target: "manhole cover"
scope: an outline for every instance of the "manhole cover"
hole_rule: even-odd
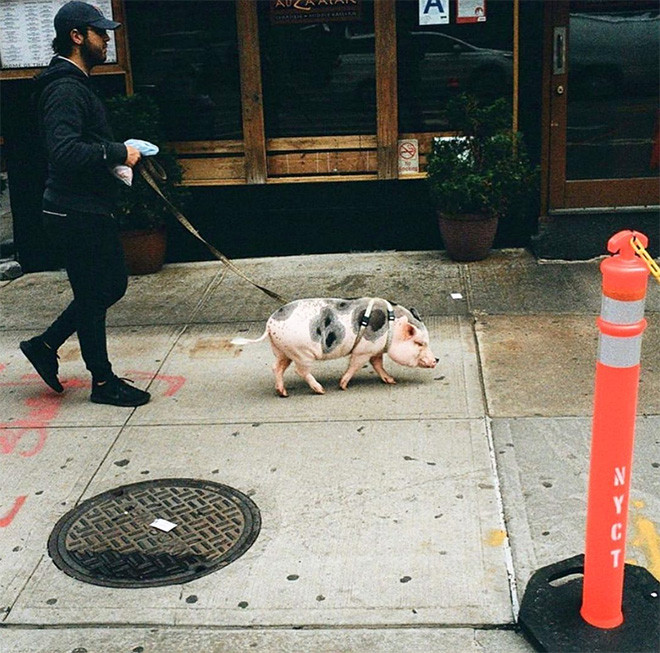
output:
[[[217,483],[187,479],[162,479],[123,486],[101,494],[83,502],[59,520],[49,538],[48,548],[51,558],[62,571],[82,581],[102,586],[136,588],[184,583],[217,570],[233,562],[252,546],[259,533],[261,522],[259,509],[247,496],[233,488]],[[150,525],[158,518],[177,525],[166,533]]]

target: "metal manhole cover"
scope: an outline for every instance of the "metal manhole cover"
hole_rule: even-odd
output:
[[[258,508],[247,496],[233,488],[217,483],[187,479],[162,479],[123,486],[84,501],[58,521],[49,539],[48,551],[55,564],[67,574],[85,582],[104,586],[133,588],[185,583],[228,565],[250,548],[259,534],[261,520]],[[158,518],[176,524],[172,530],[165,532],[150,526]]]

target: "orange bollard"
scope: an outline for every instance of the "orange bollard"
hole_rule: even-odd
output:
[[[660,270],[645,250],[648,240],[643,234],[623,230],[608,241],[608,250],[614,255],[601,263],[603,293],[601,315],[597,322],[600,334],[596,375],[587,515],[585,553],[553,563],[534,572],[527,584],[518,616],[521,631],[537,650],[559,652],[605,651],[617,653],[658,650],[660,639],[660,582],[644,567],[624,563],[628,505],[640,366],[641,338],[646,326],[644,307],[649,270],[660,280]]]
[[[603,302],[600,317],[597,321],[600,334],[596,373],[589,482],[581,617],[589,624],[598,628],[611,629],[621,625],[624,619],[622,608],[627,518],[640,367],[641,338],[646,326],[644,307],[649,269],[636,254],[629,241],[634,237],[646,248],[648,240],[644,234],[622,230],[608,241],[608,251],[615,255],[601,262]]]

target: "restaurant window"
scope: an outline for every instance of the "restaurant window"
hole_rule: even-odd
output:
[[[502,97],[511,102],[513,77],[513,2],[487,2],[485,21],[458,23],[455,16],[456,3],[448,3],[451,19],[447,25],[419,25],[419,4],[417,0],[397,0],[397,17],[398,90],[399,110],[399,132],[406,133],[453,130],[454,126],[448,123],[446,106],[449,99],[460,93],[469,93],[488,103]]]
[[[272,3],[267,0],[258,3],[265,128],[268,137],[345,135],[350,134],[373,134],[376,130],[375,69],[373,27],[373,0],[361,0],[353,6],[354,13],[346,16],[339,12],[316,15],[301,11],[281,17]]]
[[[126,0],[126,10],[130,44],[134,92],[147,94],[155,99],[160,108],[165,137],[171,141],[240,139],[242,135],[239,72],[237,50],[236,11],[234,2],[201,0]]]
[[[272,182],[287,180],[381,179],[397,177],[397,134],[418,138],[419,166],[406,177],[424,173],[432,135],[458,129],[447,118],[447,101],[461,92],[471,93],[489,103],[501,97],[512,103],[513,81],[513,2],[487,2],[478,22],[462,23],[457,13],[474,3],[444,2],[450,13],[448,25],[420,25],[419,0],[345,0],[338,2],[275,0],[125,0],[134,91],[152,95],[161,108],[166,140],[177,142],[176,149],[185,164],[185,182],[193,185]]]

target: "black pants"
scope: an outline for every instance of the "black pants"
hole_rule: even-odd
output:
[[[127,274],[117,224],[111,215],[77,212],[64,209],[44,201],[44,221],[56,245],[61,248],[74,298],[70,304],[45,332],[42,337],[52,349],[57,350],[73,333],[77,331],[82,357],[95,382],[108,380],[113,375],[107,352],[106,335],[106,310],[124,296],[127,286]]]

